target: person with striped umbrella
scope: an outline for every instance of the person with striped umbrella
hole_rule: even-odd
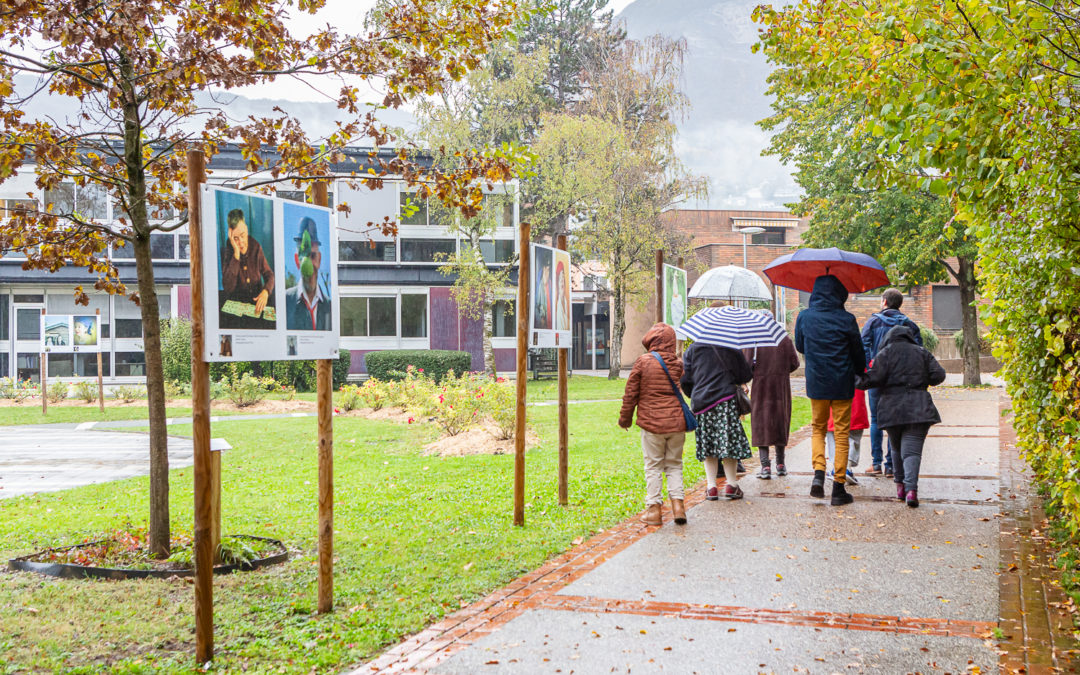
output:
[[[697,459],[703,462],[708,482],[706,500],[719,500],[716,478],[722,465],[727,482],[723,495],[726,500],[742,499],[743,493],[738,483],[737,470],[738,461],[751,457],[752,451],[741,422],[736,397],[739,389],[752,379],[752,370],[740,349],[779,344],[786,336],[784,329],[766,313],[728,306],[704,308],[679,327],[679,332],[694,340],[683,356],[682,390],[691,398],[691,407],[697,417],[698,428],[695,434]]]

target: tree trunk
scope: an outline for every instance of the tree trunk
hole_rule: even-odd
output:
[[[170,548],[169,483],[169,467],[163,370],[161,348],[159,307],[154,282],[149,236],[142,237],[136,236],[134,246],[144,340],[145,371],[149,413],[150,457],[150,509],[149,546],[152,554],[160,558],[168,557]]]
[[[625,331],[625,291],[622,280],[615,279],[612,284],[613,290],[611,306],[611,318],[610,325],[611,333],[609,341],[609,380],[619,379],[621,372],[621,358],[622,344]]]
[[[958,281],[960,292],[962,309],[963,359],[963,381],[965,386],[981,385],[980,362],[980,344],[978,324],[978,309],[975,304],[977,285],[974,270],[974,261],[965,257],[958,257]]]

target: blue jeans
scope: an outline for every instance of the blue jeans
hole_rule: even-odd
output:
[[[883,442],[884,430],[877,425],[876,413],[878,398],[878,393],[875,387],[867,390],[870,421],[870,427],[869,427],[871,451],[872,465],[881,467],[883,458]],[[884,459],[885,467],[892,467],[891,446],[891,440],[889,443],[890,452],[884,455]]]

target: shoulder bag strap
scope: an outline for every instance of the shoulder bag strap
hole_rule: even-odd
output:
[[[681,392],[676,385],[666,365],[660,355],[656,351],[651,351],[650,354],[659,362],[665,373],[672,387],[673,391],[681,404],[685,406],[686,404]]]

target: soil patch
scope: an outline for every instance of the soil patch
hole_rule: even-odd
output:
[[[338,416],[344,416],[363,417],[370,420],[389,421],[407,423],[428,420],[417,420],[415,416],[404,410],[394,407],[386,407],[376,410],[365,408],[359,408],[351,411],[339,413]]]
[[[266,399],[249,406],[239,407],[228,400],[215,400],[211,402],[211,410],[219,412],[236,412],[266,414],[279,414],[297,412],[314,412],[318,409],[316,402],[296,399],[292,400]],[[168,399],[167,405],[175,407],[192,407],[191,399]]]
[[[496,436],[498,432],[495,426],[489,422],[479,427],[471,429],[453,436],[446,436],[424,447],[424,455],[449,456],[462,456],[484,454],[502,455],[515,453],[515,439],[500,440]],[[526,449],[534,447],[539,444],[539,439],[534,432],[528,431],[526,435]]]

